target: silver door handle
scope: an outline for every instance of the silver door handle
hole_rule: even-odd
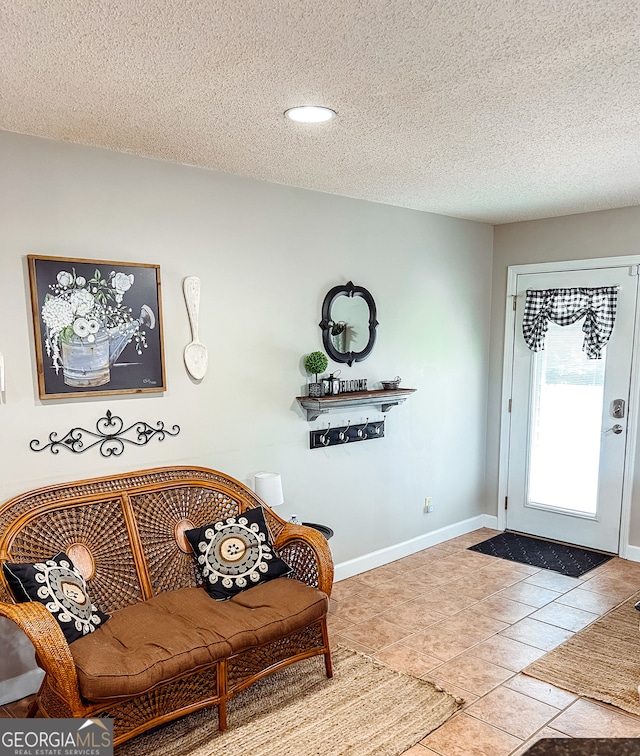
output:
[[[606,433],[610,431],[617,435],[621,434],[623,431],[623,426],[619,424],[616,424],[610,428],[603,430],[603,433]]]

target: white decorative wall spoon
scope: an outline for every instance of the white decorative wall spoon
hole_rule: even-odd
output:
[[[208,352],[206,346],[199,341],[198,334],[198,325],[200,294],[200,278],[190,275],[183,280],[183,290],[191,328],[192,340],[185,348],[184,353],[185,366],[192,377],[197,380],[201,380],[205,375],[208,365]]]

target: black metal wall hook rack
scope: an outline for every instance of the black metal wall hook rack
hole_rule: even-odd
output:
[[[326,429],[316,430],[310,431],[310,449],[327,448],[331,446],[352,444],[361,441],[370,440],[384,437],[385,423],[385,419],[371,422],[367,420],[364,424],[351,425],[349,422],[346,426],[333,428],[329,425]]]

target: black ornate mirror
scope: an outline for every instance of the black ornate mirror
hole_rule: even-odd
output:
[[[327,294],[322,304],[322,318],[320,324],[323,334],[323,345],[330,358],[336,362],[346,363],[350,366],[355,362],[364,360],[373,349],[378,323],[376,316],[376,307],[372,296],[368,290],[349,281],[346,285],[333,287]]]

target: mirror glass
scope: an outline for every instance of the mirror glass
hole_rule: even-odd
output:
[[[323,332],[323,342],[325,349],[332,360],[350,365],[354,362],[364,360],[372,350],[375,339],[375,330],[378,324],[376,317],[376,308],[374,300],[368,290],[349,282],[344,286],[336,286],[329,291],[323,302],[321,328]]]
[[[342,353],[362,351],[367,345],[369,338],[369,308],[367,304],[361,297],[353,298],[338,296],[331,307],[331,317],[334,323],[331,329],[331,339],[337,351]]]

